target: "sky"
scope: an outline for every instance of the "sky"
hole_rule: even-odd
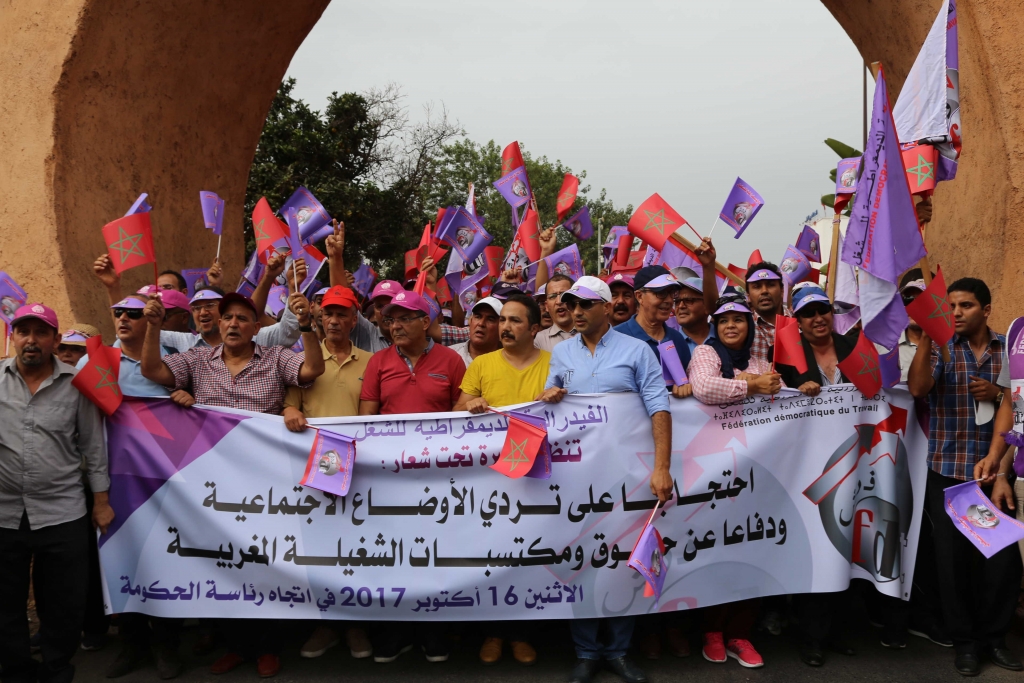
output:
[[[805,217],[820,207],[820,196],[834,191],[827,174],[839,159],[822,141],[829,136],[862,147],[862,58],[837,22],[818,0],[767,2],[760,0],[636,0],[627,4],[602,0],[522,0],[512,3],[456,2],[452,0],[377,0],[371,3],[333,0],[295,55],[286,75],[297,79],[295,95],[320,110],[331,92],[358,92],[396,82],[403,90],[412,120],[422,120],[424,104],[444,105],[475,142],[494,140],[501,146],[517,139],[530,154],[561,160],[575,171],[586,170],[593,194],[605,187],[616,205],[637,205],[657,191],[703,235],[710,229],[738,175],[763,195],[765,206],[738,241],[725,223],[714,228],[719,261],[744,265],[752,249],[760,248],[765,258],[778,261],[799,232]]]

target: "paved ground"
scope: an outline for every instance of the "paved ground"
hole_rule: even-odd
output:
[[[891,681],[901,683],[959,681],[963,680],[952,668],[952,651],[911,636],[906,651],[886,650],[879,645],[876,632],[861,615],[856,615],[851,626],[858,655],[852,658],[830,653],[825,667],[812,669],[800,663],[792,637],[786,633],[778,637],[760,633],[753,641],[766,660],[766,666],[758,670],[743,669],[732,660],[719,666],[703,661],[698,650],[687,659],[676,659],[666,654],[658,661],[640,661],[652,682],[694,680],[699,677],[702,683],[749,681],[795,683],[806,681],[837,683],[860,681]],[[475,657],[480,642],[479,629],[467,624],[447,663],[429,665],[417,651],[409,652],[391,665],[374,664],[371,660],[354,660],[340,645],[317,660],[302,659],[296,654],[306,632],[294,625],[286,632],[282,671],[276,678],[275,683],[319,683],[329,681],[422,681],[431,683],[532,681],[530,682],[562,682],[575,661],[565,624],[537,621],[534,641],[541,657],[535,667],[520,667],[506,652],[506,658],[494,667],[483,667]],[[191,656],[191,645],[195,637],[195,628],[186,628],[183,650],[187,671],[178,681],[189,683],[208,681],[227,683],[259,680],[254,665],[247,664],[224,676],[213,676],[207,666],[221,654],[221,650],[202,658]],[[79,653],[75,660],[78,670],[76,681],[95,682],[106,681],[102,673],[115,656],[121,643],[115,636],[103,651]],[[979,681],[1024,682],[1024,675],[1008,672],[986,663]],[[119,679],[119,683],[155,683],[159,680],[152,665]],[[1024,653],[1024,639],[1015,632],[1009,642],[1017,653]],[[598,678],[599,683],[610,683],[619,679],[606,672]]]

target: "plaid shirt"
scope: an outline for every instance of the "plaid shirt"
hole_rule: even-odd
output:
[[[994,419],[983,425],[976,425],[974,415],[974,400],[968,389],[971,376],[977,376],[992,383],[997,382],[1005,355],[1005,336],[990,330],[990,341],[980,359],[976,359],[968,339],[955,335],[947,345],[952,360],[947,364],[943,361],[937,344],[932,343],[931,364],[935,385],[929,397],[930,423],[928,467],[941,475],[965,481],[973,480],[973,466],[987,455],[994,428]]]
[[[446,323],[441,323],[441,344],[444,346],[451,346],[469,341],[469,327],[458,327],[450,325]]]
[[[702,344],[695,349],[688,370],[688,376],[693,389],[693,395],[704,404],[714,405],[731,403],[747,397],[747,381],[723,378],[721,374],[721,360],[713,347]],[[737,374],[741,372],[757,375],[771,372],[771,365],[766,361],[756,358],[752,355],[746,370],[736,370]]]
[[[191,386],[191,391],[197,403],[274,414],[282,413],[287,387],[311,388],[312,382],[301,385],[297,379],[305,356],[281,346],[266,347],[254,343],[254,352],[247,365],[233,378],[222,357],[223,346],[209,347],[196,347],[185,352],[164,356],[163,360],[175,377],[175,389],[184,389]]]
[[[770,364],[770,360],[768,356],[769,349],[775,343],[775,325],[766,321],[755,312],[753,314],[755,322],[755,337],[751,349],[751,357],[765,362]]]

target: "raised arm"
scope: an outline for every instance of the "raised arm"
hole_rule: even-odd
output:
[[[108,254],[104,253],[95,260],[93,266],[93,271],[96,276],[104,286],[107,292],[109,305],[112,306],[122,299],[122,292],[120,282],[120,276],[116,273],[111,260]]]
[[[141,369],[142,375],[149,380],[166,387],[175,388],[176,384],[175,377],[167,365],[162,360],[160,350],[160,329],[164,316],[164,308],[158,296],[152,294],[144,310],[148,325],[142,350]]]
[[[285,263],[285,256],[278,254],[274,254],[268,260],[262,276],[253,293],[252,299],[257,311],[262,315],[265,310],[270,290],[276,278],[283,272]]]
[[[544,259],[555,252],[557,244],[556,227],[551,227],[544,230],[539,234],[538,238],[541,248],[541,254],[538,266],[535,282],[535,291],[546,284],[549,278],[547,263]]]
[[[715,310],[715,303],[719,296],[718,285],[716,275],[716,267],[717,253],[710,239],[705,237],[695,252],[702,267],[702,292],[706,309],[710,313]]]
[[[299,323],[299,328],[302,333],[303,346],[305,350],[303,362],[298,374],[299,384],[308,384],[324,373],[325,367],[323,355],[320,350],[320,343],[312,325],[309,302],[300,292],[294,292],[289,298],[289,308],[295,315]]]
[[[929,395],[935,384],[935,370],[940,359],[934,356],[932,349],[932,341],[926,333],[922,332],[919,342],[908,373],[908,389],[915,398],[923,398]]]
[[[326,237],[325,244],[329,261],[330,284],[332,287],[339,285],[346,286],[345,270],[343,253],[345,240],[345,226],[344,222],[339,222],[333,220],[334,232]]]

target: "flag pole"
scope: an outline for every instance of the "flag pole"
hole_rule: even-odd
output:
[[[713,233],[715,228],[719,222],[720,216],[716,216],[716,219],[712,227],[707,236],[708,239],[710,239]]]
[[[216,254],[215,261],[219,262],[219,256],[221,248],[221,244],[222,234],[219,234],[218,237],[217,251]]]
[[[153,262],[154,278],[154,286],[159,290],[158,281],[158,267],[155,258]]]
[[[735,285],[741,287],[746,286],[744,281],[726,267],[716,261],[715,266],[718,273]],[[695,245],[684,237],[677,231],[668,237],[673,240],[686,249],[695,253],[699,245]]]
[[[841,211],[835,211],[832,224],[832,241],[830,251],[829,269],[827,279],[827,296],[834,305],[835,301],[836,282],[838,269],[839,245],[841,218]]]

